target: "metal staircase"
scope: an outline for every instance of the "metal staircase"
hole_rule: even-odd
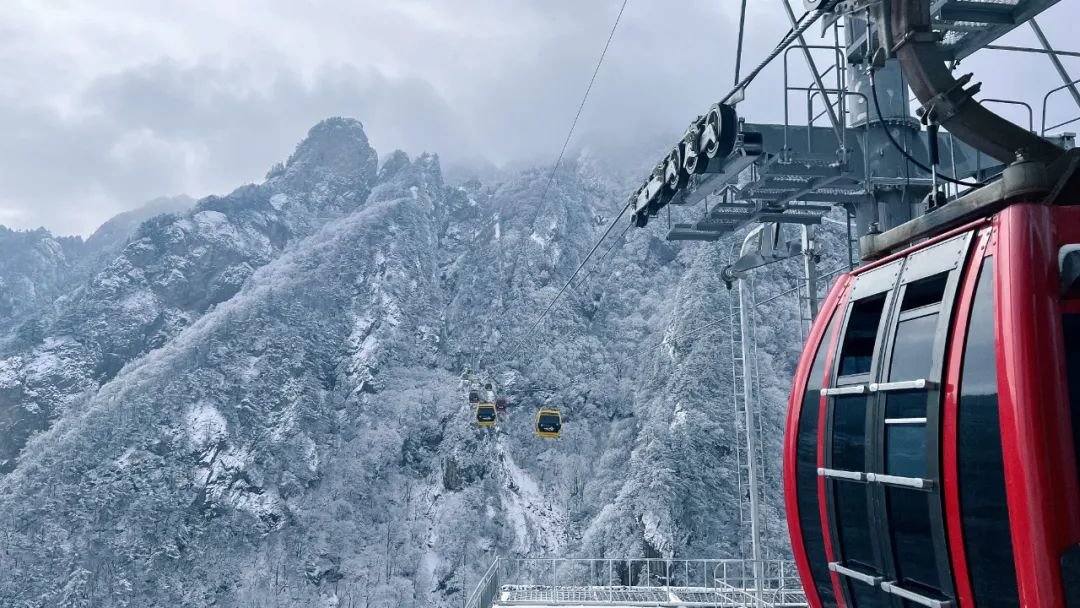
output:
[[[740,298],[736,293],[729,297],[729,324],[732,371],[733,415],[736,436],[735,447],[737,470],[737,483],[740,530],[745,531],[752,526],[750,502],[750,458],[745,440],[746,434],[747,396],[745,388],[746,384],[743,336],[740,327],[741,309]],[[751,540],[748,534],[740,534],[739,553],[744,558],[752,556]]]

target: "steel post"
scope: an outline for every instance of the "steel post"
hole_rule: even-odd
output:
[[[804,275],[806,282],[807,300],[809,319],[813,320],[816,316],[818,311],[818,299],[816,253],[816,242],[813,226],[803,225],[801,231],[804,268]]]
[[[749,484],[752,558],[756,565],[761,558],[760,515],[758,476],[756,457],[756,437],[754,432],[756,425],[754,406],[754,389],[752,359],[753,354],[750,350],[750,325],[753,321],[752,316],[753,312],[745,279],[738,279],[738,295],[740,303],[740,330],[742,338],[743,378],[745,401],[745,438],[747,449],[747,459]],[[746,255],[753,243],[753,238],[756,231],[752,231],[745,239],[739,257]],[[759,569],[755,567],[755,579],[759,580],[760,574]]]

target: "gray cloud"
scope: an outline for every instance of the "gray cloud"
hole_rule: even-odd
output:
[[[551,161],[563,140],[620,1],[439,0],[283,2],[270,7],[254,0],[198,5],[115,0],[105,7],[22,5],[0,27],[0,65],[13,84],[0,94],[0,163],[0,222],[18,227],[43,225],[62,233],[86,233],[113,214],[159,195],[184,192],[196,196],[224,192],[242,183],[259,180],[271,164],[286,157],[311,124],[333,114],[361,119],[378,150],[437,151],[449,163],[484,160],[497,165]],[[731,86],[737,2],[694,0],[675,3],[631,0],[585,111],[574,144],[641,155],[677,132]],[[1044,58],[996,55],[968,61],[994,97],[1042,96],[1033,92],[1056,78]],[[754,0],[751,5],[745,65],[754,65],[788,27],[778,3]],[[742,108],[752,121],[780,120],[779,67],[767,71]],[[1057,40],[1067,40],[1067,19],[1045,19],[1043,25]],[[1031,43],[1025,31],[1005,42]]]

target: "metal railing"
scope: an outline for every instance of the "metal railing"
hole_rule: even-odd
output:
[[[1042,106],[1041,134],[1044,138],[1049,131],[1080,121],[1080,116],[1072,118],[1063,122],[1047,127],[1046,123],[1047,117],[1047,105],[1050,98],[1057,93],[1067,89],[1080,83],[1080,78],[1066,83],[1062,85],[1049,90],[1043,97]]]
[[[470,597],[466,603],[466,608],[490,608],[498,597],[499,587],[500,559],[496,558],[479,582]]]
[[[516,558],[497,558],[479,582],[466,604],[466,608],[490,608],[494,606],[559,606],[568,605],[677,607],[714,606],[803,607],[808,605],[793,562],[776,560],[706,559],[702,560],[664,559]],[[755,582],[755,565],[761,576],[760,588]]]

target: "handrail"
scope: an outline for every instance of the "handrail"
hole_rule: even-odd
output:
[[[867,139],[863,146],[862,154],[864,167],[863,174],[864,185],[869,192],[870,167],[869,160],[870,155],[868,150],[871,121],[867,120],[863,124]],[[845,100],[848,96],[859,97],[869,106],[869,97],[864,93],[839,89],[827,89],[826,92],[832,92]],[[814,99],[821,93],[817,90],[809,87],[790,87],[792,91],[805,90],[808,97],[808,116],[812,115]],[[808,143],[812,135],[812,127],[817,118],[808,122]],[[846,128],[841,146],[841,150],[847,150],[846,137]],[[808,150],[812,151],[812,147],[808,144]]]
[[[494,606],[559,606],[578,605],[700,607],[733,606],[806,607],[807,602],[793,562],[774,559],[757,562],[747,559],[676,559],[654,558],[623,559],[603,558],[497,558],[467,601],[466,608],[490,608]],[[759,589],[754,581],[755,568],[763,573]]]
[[[1047,128],[1046,124],[1048,103],[1050,97],[1059,92],[1080,83],[1080,79],[1077,79],[1051,89],[1044,95],[1042,103],[1041,120],[1041,126],[1040,135],[1046,137],[1046,132],[1080,120],[1080,117],[1074,118]]]
[[[1034,132],[1034,124],[1033,126],[1034,114],[1033,109],[1031,105],[1025,102],[1016,100],[991,98],[981,99],[984,104],[989,103],[996,103],[1001,104],[1021,106],[1027,108],[1029,119],[1028,131]]]
[[[476,587],[466,603],[464,608],[491,608],[498,596],[499,584],[499,574],[500,558],[496,557]]]
[[[814,45],[792,44],[783,53],[784,97],[784,154],[786,155],[789,147],[788,132],[790,124],[788,94],[793,88],[789,86],[790,80],[790,70],[788,61],[790,52],[797,49],[801,49],[808,52],[812,49],[833,51],[837,65],[844,62],[844,49],[837,45]],[[837,70],[836,78],[837,84],[836,89],[821,88],[826,92],[846,91],[846,83],[844,79],[844,70]],[[846,150],[846,124],[842,124],[835,134],[842,150]],[[839,117],[846,117],[846,102],[840,105]],[[841,99],[846,99],[843,95],[839,95]],[[815,86],[814,90],[818,90]]]

